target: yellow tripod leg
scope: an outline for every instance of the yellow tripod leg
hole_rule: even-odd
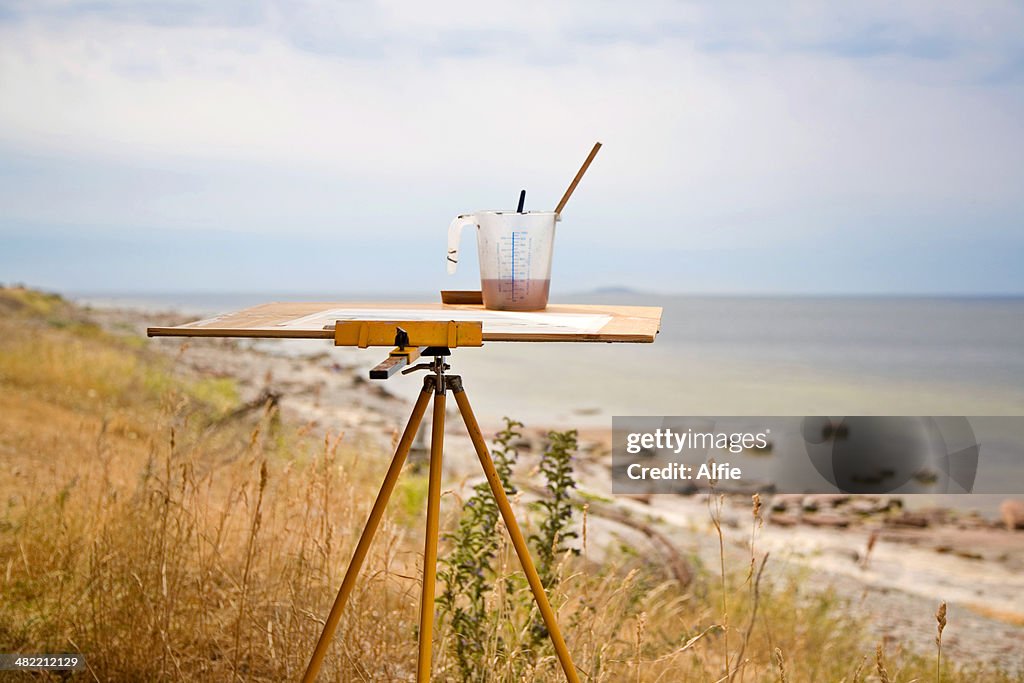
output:
[[[356,547],[340,588],[308,666],[302,679],[303,683],[310,683],[316,679],[348,598],[352,590],[375,533],[404,464],[420,424],[430,398],[431,393],[426,383],[415,404],[407,424]]]
[[[567,680],[571,683],[579,683],[579,678],[567,647],[558,626],[555,615],[548,601],[543,585],[534,565],[525,539],[519,527],[487,448],[484,438],[460,381],[452,387],[452,391],[501,514],[548,631],[559,661]]]
[[[437,551],[439,531],[439,517],[446,396],[446,390],[442,380],[434,396],[427,504],[426,529],[424,552],[419,632],[417,678],[418,683],[429,683],[431,666]]]

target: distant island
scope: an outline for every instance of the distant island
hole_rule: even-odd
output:
[[[586,293],[591,294],[618,294],[638,295],[647,294],[645,292],[624,286],[607,286],[593,289]]]

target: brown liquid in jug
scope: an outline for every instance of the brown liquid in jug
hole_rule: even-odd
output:
[[[482,296],[485,307],[494,310],[531,311],[542,310],[546,307],[549,295],[550,279],[505,280],[501,279],[482,279]]]

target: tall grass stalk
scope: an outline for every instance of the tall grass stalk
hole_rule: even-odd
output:
[[[719,554],[719,568],[722,636],[724,677],[728,678],[730,674],[729,623],[728,596],[724,534],[722,528],[722,511],[725,499],[723,495],[716,493],[715,488],[717,481],[711,481],[711,491],[708,496],[708,507],[711,521],[717,535]]]
[[[942,635],[947,623],[947,604],[944,600],[938,607],[935,615],[937,624],[936,647],[936,683],[941,683],[942,640]]]

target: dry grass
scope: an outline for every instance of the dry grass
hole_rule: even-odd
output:
[[[230,383],[177,379],[170,362],[149,354],[137,341],[104,334],[59,300],[24,291],[0,290],[0,631],[0,652],[86,652],[92,678],[104,681],[185,680],[296,680],[304,669],[389,457],[348,437],[314,440],[264,414],[225,420],[237,398]],[[771,565],[755,574],[746,565],[703,576],[685,591],[629,548],[601,566],[566,555],[552,598],[584,681],[720,681],[725,673],[737,681],[861,681],[864,659],[874,649],[834,595],[801,591],[799,577],[772,576]],[[422,502],[422,479],[405,474],[326,661],[322,681],[408,680],[414,672],[420,541],[419,514],[408,508]],[[485,656],[489,681],[561,680],[557,662],[546,642],[527,652],[532,609],[529,591],[506,544],[499,550],[500,575],[490,605],[500,625]],[[885,668],[894,681],[936,680],[935,656],[916,658],[903,651],[885,653]],[[942,657],[942,681],[1022,681],[994,671],[966,669]],[[441,623],[434,650],[438,679],[447,681],[455,672],[446,647],[451,634]],[[457,512],[445,497],[448,519]]]
[[[8,315],[0,328],[0,595],[0,651],[83,651],[98,680],[292,680],[301,673],[352,547],[353,531],[361,525],[381,460],[358,458],[358,446],[333,438],[317,443],[286,428],[275,429],[271,414],[219,423],[235,393],[223,383],[176,381],[163,362],[136,350],[134,345],[94,330],[50,325],[32,309]],[[382,530],[364,582],[354,598],[326,673],[335,681],[400,677],[406,669],[413,628],[415,583],[395,573],[415,557],[402,558],[404,530],[391,525]]]

